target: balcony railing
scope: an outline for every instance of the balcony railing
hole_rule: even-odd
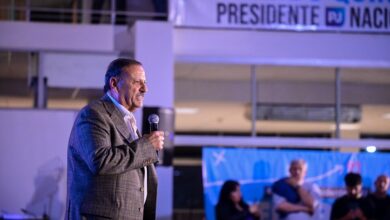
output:
[[[50,22],[70,23],[81,24],[89,23],[100,24],[130,24],[137,20],[167,20],[168,14],[167,0],[159,1],[150,1],[148,5],[141,8],[126,6],[124,1],[113,0],[107,1],[105,5],[97,5],[91,1],[79,1],[75,0],[65,3],[53,6],[31,4],[31,0],[17,1],[13,0],[0,3],[0,20],[25,21]],[[120,5],[116,4],[121,1]]]

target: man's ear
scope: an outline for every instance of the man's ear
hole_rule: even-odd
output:
[[[118,83],[119,81],[117,77],[111,77],[109,81],[110,89],[111,90],[115,90],[113,91],[118,92]]]

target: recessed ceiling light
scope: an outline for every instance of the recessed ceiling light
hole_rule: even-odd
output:
[[[176,114],[180,114],[187,115],[197,114],[199,111],[199,109],[198,108],[182,107],[177,107],[179,108],[175,108],[175,110]]]
[[[383,118],[389,120],[390,120],[390,113],[387,113],[383,115]]]
[[[343,130],[356,130],[360,129],[360,125],[358,124],[349,124],[343,123],[341,124],[340,125],[340,129]],[[331,130],[335,130],[336,129],[336,125],[332,124],[334,125],[331,125]]]
[[[376,146],[370,145],[372,146],[367,146],[366,149],[367,152],[372,153],[376,152]]]

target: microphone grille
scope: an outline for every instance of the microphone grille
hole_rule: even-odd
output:
[[[155,123],[153,124],[158,124],[159,122],[159,116],[155,114],[152,114],[148,116],[148,121],[150,124]]]

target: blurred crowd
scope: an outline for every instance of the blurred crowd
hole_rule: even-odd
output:
[[[291,161],[289,169],[289,176],[280,179],[272,184],[272,200],[273,206],[277,215],[279,220],[311,220],[322,219],[320,209],[321,189],[314,183],[305,181],[308,166],[306,161],[301,159]],[[348,172],[344,178],[345,188],[346,194],[336,199],[332,205],[330,216],[330,220],[390,220],[390,197],[388,193],[390,182],[390,178],[386,175],[380,175],[376,178],[374,191],[364,196],[362,186],[362,177],[359,173]],[[253,204],[249,205],[243,199],[239,182],[232,180],[227,180],[223,185],[220,192],[218,202],[215,209],[217,220],[257,220],[261,219],[261,212],[258,204]]]

